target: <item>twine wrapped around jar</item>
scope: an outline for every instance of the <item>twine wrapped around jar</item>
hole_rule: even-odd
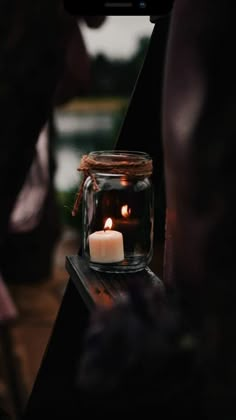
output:
[[[94,190],[98,192],[99,188],[95,176],[93,172],[104,172],[112,174],[122,174],[131,177],[148,177],[152,175],[153,168],[152,161],[145,158],[125,160],[121,153],[127,153],[121,151],[120,160],[110,161],[106,159],[101,157],[101,155],[99,159],[95,158],[92,154],[82,156],[79,168],[77,170],[83,173],[83,179],[80,186],[74,205],[72,212],[72,216],[75,216],[77,213],[82,199],[84,186],[86,179],[90,176],[92,180]]]

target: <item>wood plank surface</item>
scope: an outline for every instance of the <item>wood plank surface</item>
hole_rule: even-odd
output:
[[[144,270],[134,273],[109,273],[99,272],[91,269],[85,259],[77,255],[74,255],[66,257],[66,268],[77,289],[89,310],[91,310],[96,306],[110,306],[118,299],[123,297],[127,291],[127,287],[128,283],[133,282],[137,283],[141,281],[147,281],[158,287],[163,288],[162,282],[147,266]]]

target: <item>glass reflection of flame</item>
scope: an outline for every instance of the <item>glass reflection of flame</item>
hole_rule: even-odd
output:
[[[124,204],[121,208],[121,213],[124,218],[128,218],[130,216],[131,212],[131,208],[129,208],[127,204],[125,206]]]

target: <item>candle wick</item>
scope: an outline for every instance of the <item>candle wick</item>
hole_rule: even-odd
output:
[[[104,232],[110,231],[110,228],[108,227],[104,227],[103,231],[104,229]]]

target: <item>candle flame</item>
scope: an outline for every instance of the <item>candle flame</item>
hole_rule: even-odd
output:
[[[113,222],[112,224],[112,220],[113,219],[109,218],[105,221],[104,227],[104,231],[107,230],[111,230],[112,226]]]
[[[128,218],[129,217],[131,213],[131,209],[129,208],[127,204],[125,206],[124,204],[121,208],[121,213],[124,218]]]

